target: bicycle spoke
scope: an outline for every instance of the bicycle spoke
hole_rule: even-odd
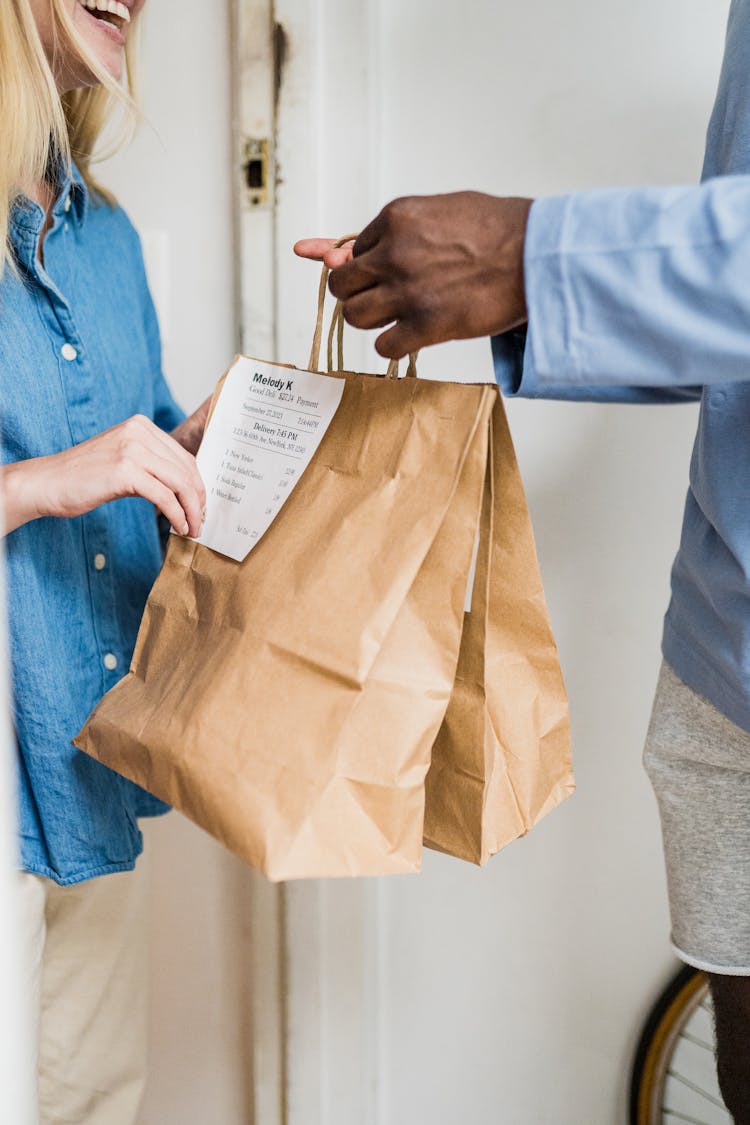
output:
[[[712,1095],[684,1076],[671,1069],[667,1071],[668,1076],[681,1083],[706,1100],[721,1109],[725,1109],[724,1103]]]
[[[714,1045],[687,1031],[683,1031],[680,1036],[680,1039],[684,1039],[696,1045],[701,1048],[709,1051],[713,1054],[715,1050]]]
[[[709,1125],[711,1124],[702,1120],[675,1110],[665,1109],[663,1111],[664,1118],[672,1118],[677,1121],[687,1123],[687,1125]]]

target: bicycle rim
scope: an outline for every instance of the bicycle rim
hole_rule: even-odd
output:
[[[719,1096],[713,1065],[713,1030],[707,977],[686,965],[672,980],[657,1001],[647,1021],[636,1053],[631,1082],[630,1125],[730,1125],[731,1120]]]

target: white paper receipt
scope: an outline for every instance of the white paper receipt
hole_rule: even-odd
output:
[[[198,542],[241,562],[268,529],[312,459],[340,403],[345,385],[343,380],[255,361],[241,356],[229,370],[197,456],[197,464],[207,491],[206,518]]]

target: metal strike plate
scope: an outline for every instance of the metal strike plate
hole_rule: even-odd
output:
[[[267,138],[244,138],[243,153],[242,173],[246,196],[246,203],[251,208],[263,206],[269,202],[269,142]]]

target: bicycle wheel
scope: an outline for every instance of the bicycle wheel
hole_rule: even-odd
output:
[[[731,1125],[731,1118],[722,1101],[715,1069],[715,1032],[707,975],[685,965],[668,984],[654,1006],[645,1024],[635,1056],[630,1087],[630,1125]]]

